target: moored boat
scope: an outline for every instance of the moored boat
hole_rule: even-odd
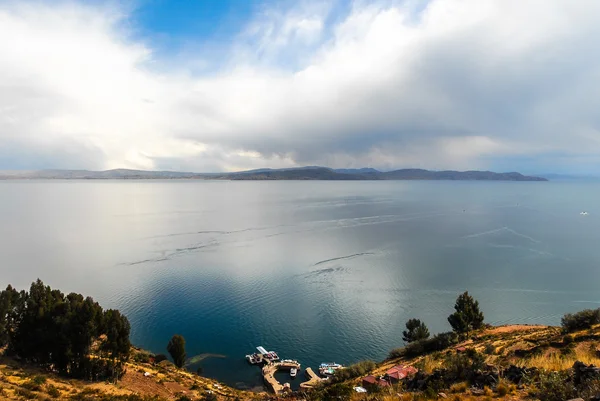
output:
[[[297,373],[297,369],[295,368],[291,368],[290,371],[290,377],[294,378],[295,376],[296,378]]]
[[[334,362],[332,363],[322,363],[319,367],[319,373],[323,376],[331,376],[334,374],[336,370],[343,368],[343,366]]]
[[[256,353],[252,354],[246,355],[246,358],[250,364],[259,364],[263,362],[263,358],[261,354]]]

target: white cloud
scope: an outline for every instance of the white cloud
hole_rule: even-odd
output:
[[[491,168],[505,157],[539,158],[539,165],[528,162],[527,169],[547,168],[549,155],[561,153],[561,168],[568,168],[568,159],[591,166],[600,162],[600,118],[596,115],[600,104],[600,45],[592,39],[600,34],[600,3],[596,1],[432,0],[427,3],[416,1],[356,2],[345,15],[332,18],[333,8],[329,2],[305,2],[290,9],[264,9],[240,34],[217,73],[198,75],[189,71],[208,55],[203,54],[172,70],[158,70],[151,44],[134,39],[124,27],[132,23],[124,9],[67,3],[55,5],[21,2],[0,4],[0,168],[20,167],[107,168],[119,167],[194,170],[222,170],[316,164],[344,167],[349,166],[451,168]]]

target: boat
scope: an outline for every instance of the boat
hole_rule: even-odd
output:
[[[588,212],[587,211],[583,211],[579,214],[582,215],[588,215]]]
[[[246,358],[250,364],[259,364],[263,362],[263,358],[261,354],[256,353],[252,354],[246,355]]]
[[[273,351],[267,351],[264,347],[260,346],[257,349],[261,358],[261,361],[272,362],[274,362],[279,361],[279,357],[277,353]]]
[[[296,378],[297,373],[297,369],[295,368],[291,368],[290,371],[290,377],[294,378],[295,376]]]
[[[323,376],[331,376],[334,374],[336,370],[344,368],[343,367],[343,366],[334,362],[332,363],[322,363],[319,367],[319,373]]]

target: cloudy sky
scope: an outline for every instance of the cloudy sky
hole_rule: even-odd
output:
[[[516,170],[528,173],[600,173],[600,1],[596,0],[265,0],[209,0],[55,1],[0,0],[0,169],[82,168],[89,169],[129,168],[192,171],[224,171],[264,167],[311,165],[347,167]]]

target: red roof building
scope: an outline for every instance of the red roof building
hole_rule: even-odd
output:
[[[363,377],[362,380],[362,385],[367,388],[377,386],[382,387],[386,387],[390,386],[391,383],[387,380],[383,378],[379,377],[379,378],[372,375],[368,375],[370,376]]]
[[[397,365],[387,371],[385,377],[392,382],[397,382],[409,376],[415,375],[418,371],[417,369],[411,366]]]
[[[375,376],[370,375],[362,378],[362,383],[363,387],[367,387],[376,385],[378,380]]]

